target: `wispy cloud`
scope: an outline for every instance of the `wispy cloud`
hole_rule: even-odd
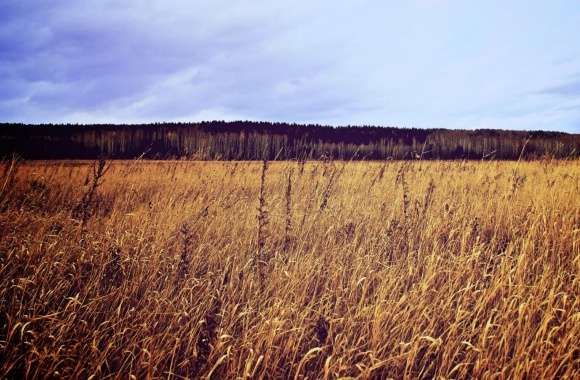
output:
[[[563,96],[570,97],[580,98],[580,78],[576,78],[567,82],[557,85],[545,88],[539,92],[540,94],[557,95]]]

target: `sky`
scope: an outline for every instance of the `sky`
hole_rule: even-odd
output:
[[[340,125],[374,125],[427,128],[484,128],[550,130],[580,133],[580,0],[529,0],[495,1],[412,0],[400,1],[376,0],[343,1],[263,0],[0,0],[0,122],[136,123],[140,122],[222,120],[257,120]]]

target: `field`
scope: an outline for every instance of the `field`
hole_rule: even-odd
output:
[[[4,163],[0,175],[0,378],[88,377],[155,378],[409,378],[580,378],[580,161],[545,160],[530,162],[391,161],[385,162],[266,162],[117,161],[98,164],[76,161]]]

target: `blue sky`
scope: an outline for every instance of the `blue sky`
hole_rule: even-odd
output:
[[[0,121],[37,122],[123,122],[225,120],[240,119],[320,123],[337,125],[366,124],[411,127],[534,129],[580,132],[580,1],[453,1],[449,0],[359,1],[204,0],[200,1],[138,0],[2,0],[0,7]]]

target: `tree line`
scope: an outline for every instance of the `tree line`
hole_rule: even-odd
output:
[[[532,131],[427,129],[361,126],[332,127],[328,126],[246,121],[211,121],[195,123],[106,124],[38,124],[0,123],[0,156],[5,158],[16,154],[28,159],[93,159],[97,158],[130,159],[139,157],[151,159],[249,160],[285,160],[336,159],[340,160],[427,159],[532,159],[548,156],[558,158],[578,158],[580,150],[580,134],[570,134],[559,132]]]

